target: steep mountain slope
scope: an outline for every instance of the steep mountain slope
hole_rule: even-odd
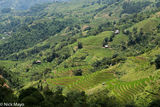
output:
[[[29,87],[34,87],[45,94],[51,94],[50,90],[54,91],[58,87],[63,87],[63,94],[67,96],[69,92],[74,90],[85,91],[89,99],[92,104],[96,103],[95,106],[102,106],[105,101],[109,101],[108,96],[116,103],[118,102],[119,106],[133,105],[140,107],[148,107],[154,99],[159,100],[159,74],[160,58],[159,54],[160,50],[160,16],[159,1],[155,0],[149,0],[145,1],[141,0],[79,0],[77,1],[73,0],[69,2],[38,5],[34,6],[27,11],[23,11],[7,13],[1,15],[0,28],[1,37],[0,42],[0,65],[2,65],[9,69],[12,73],[18,76],[17,82],[19,82],[16,88],[21,90],[26,89]],[[28,102],[27,98],[32,96],[28,96],[22,100]],[[60,98],[60,91],[56,97]],[[13,79],[16,80],[17,77]]]
[[[1,37],[2,39],[0,41],[3,43],[8,41],[8,40],[4,38],[8,38],[9,37],[5,35],[12,35],[8,42],[1,46],[1,49],[3,53],[1,53],[1,57],[5,57],[4,55],[12,54],[24,49],[29,48],[35,45],[41,41],[45,40],[49,37],[55,35],[55,31],[56,33],[60,32],[66,28],[67,30],[66,26],[70,26],[70,32],[69,30],[65,33],[71,33],[67,35],[74,35],[75,32],[81,34],[94,35],[101,31],[110,30],[110,31],[115,29],[114,25],[115,21],[119,20],[121,15],[121,17],[125,17],[124,11],[132,12],[127,14],[130,14],[134,13],[129,10],[134,10],[138,8],[136,8],[128,10],[122,9],[118,9],[119,11],[115,11],[118,10],[115,8],[122,8],[124,4],[125,5],[128,6],[127,9],[132,5],[135,7],[134,5],[141,4],[145,4],[142,2],[142,3],[137,1],[138,3],[134,4],[134,2],[126,5],[127,2],[123,1],[118,1],[114,0],[116,1],[102,1],[102,4],[97,1],[85,1],[86,2],[80,1],[65,3],[57,3],[42,5],[38,5],[32,8],[24,13],[14,13],[9,17],[2,17],[3,20],[1,26]],[[150,5],[154,5],[153,6],[149,8],[155,8],[154,4],[156,3],[154,2],[149,1],[143,8],[143,10],[147,9]],[[135,12],[135,13],[139,12],[140,12],[141,9]],[[12,18],[13,14],[17,15],[13,17]],[[53,28],[55,27],[55,25],[60,27]],[[23,32],[27,32],[30,31],[28,34]],[[52,29],[56,29],[54,31],[50,30]],[[86,30],[90,30],[85,32],[82,32]],[[24,17],[23,18],[20,16],[24,15]],[[29,35],[31,36],[26,36],[25,34]],[[8,47],[14,47],[9,49]],[[85,3],[87,2],[87,6],[85,6],[86,4]],[[27,41],[22,41],[25,39]],[[106,16],[108,17],[104,17],[104,15]],[[22,35],[21,37],[18,35]],[[14,42],[17,41],[17,43]],[[41,32],[38,31],[40,30]],[[45,31],[48,30],[47,32]],[[37,39],[40,38],[42,39]],[[25,44],[24,46],[22,45]]]

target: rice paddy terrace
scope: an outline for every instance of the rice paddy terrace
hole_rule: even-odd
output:
[[[120,82],[115,84],[108,89],[111,89],[112,90],[112,94],[116,96],[117,99],[118,97],[118,100],[124,103],[126,103],[130,102],[134,100],[136,95],[144,91],[145,91],[145,87],[149,84],[150,84],[150,83],[153,79],[153,77],[148,77],[150,78],[146,78],[134,81],[128,82]]]
[[[147,54],[144,54],[140,56],[136,57],[129,57],[125,63],[118,64],[114,66],[112,66],[107,69],[101,70],[102,71],[97,71],[91,74],[87,74],[83,76],[75,76],[65,77],[53,79],[49,79],[47,80],[47,84],[50,84],[50,86],[61,86],[68,90],[77,90],[84,91],[89,95],[93,94],[97,92],[102,92],[106,90],[104,89],[108,89],[110,93],[110,95],[114,96],[118,99],[117,100],[125,104],[133,101],[136,99],[137,95],[141,93],[146,91],[146,87],[151,85],[150,84],[155,80],[157,80],[158,71],[157,71],[153,73],[152,70],[156,67],[150,64],[149,63],[149,58],[155,56],[151,54],[154,54],[160,51],[159,48],[157,48]],[[120,78],[119,77],[116,73],[117,70],[121,72],[123,71],[127,71],[130,67],[136,69],[135,70],[129,69],[132,70]],[[74,70],[73,69],[73,68],[68,68],[65,70],[59,70],[59,72],[64,73],[64,74],[70,70]],[[131,77],[136,77],[136,75],[142,75],[142,76],[134,79]],[[128,69],[125,69],[125,66],[129,67]],[[143,74],[145,71],[146,75],[143,75]],[[86,68],[87,70],[87,66],[83,68]],[[79,68],[75,68],[74,69],[78,69]],[[145,67],[144,65],[145,63]],[[138,73],[137,71],[138,69]]]
[[[92,74],[84,76],[80,76],[66,77],[54,79],[49,79],[47,80],[47,84],[51,84],[49,85],[53,87],[56,86],[61,86],[67,88],[65,89],[73,90],[77,90],[84,91],[88,94],[90,94],[101,91],[103,92],[104,89],[108,89],[109,90],[111,95],[113,95],[121,102],[125,104],[126,103],[133,101],[136,97],[136,95],[140,93],[145,91],[145,87],[151,83],[154,79],[156,77],[152,76],[147,77],[149,78],[144,78],[137,80],[128,82],[124,81],[122,81],[118,80],[113,72],[109,72],[108,70],[104,70],[102,71],[96,72]]]
[[[75,89],[83,91],[85,91],[89,89],[94,87],[95,86],[99,84],[102,84],[104,82],[109,81],[115,78],[113,73],[106,71],[108,70],[102,70],[104,71],[95,72],[95,73],[83,76],[78,76],[68,77],[53,79],[48,79],[47,81],[48,83],[54,85],[52,86],[56,85],[65,86],[70,89]]]

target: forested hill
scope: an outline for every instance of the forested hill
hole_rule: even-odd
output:
[[[115,23],[121,18],[141,12],[146,11],[150,8],[154,10],[155,9],[159,6],[159,2],[154,2],[150,0],[144,2],[142,1],[138,1],[134,2],[134,1],[112,0],[98,0],[90,1],[92,0],[83,1],[79,0],[77,1],[73,0],[73,1],[65,3],[55,3],[51,4],[37,5],[32,7],[28,10],[23,12],[7,12],[6,14],[6,10],[2,10],[2,12],[0,28],[1,37],[0,46],[1,51],[0,52],[0,57],[1,59],[9,56],[20,51],[24,49],[30,48],[39,43],[49,38],[49,37],[59,33],[61,34],[69,28],[66,27],[72,27],[68,30],[73,33],[68,35],[72,36],[71,35],[80,34],[85,30],[89,30],[87,35],[94,34],[95,34],[104,30],[111,30],[115,29],[111,23]],[[74,27],[73,31],[72,30]],[[98,29],[103,29],[101,30]]]
[[[159,107],[160,95],[160,12],[160,0],[75,0],[63,0],[56,2],[52,0],[0,0],[1,9],[0,10],[0,101],[7,102],[16,102],[23,103],[28,107],[111,107]]]

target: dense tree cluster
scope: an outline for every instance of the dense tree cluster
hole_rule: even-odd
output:
[[[11,102],[9,103],[16,101],[17,100],[15,96],[14,97],[13,92],[9,87],[5,86],[7,85],[5,79],[0,77],[0,100],[1,104],[3,102]]]
[[[43,107],[98,107],[96,106],[104,107],[108,106],[111,107],[111,105],[114,106],[117,104],[114,100],[113,98],[108,97],[108,95],[107,94],[99,95],[99,94],[92,96],[87,96],[82,90],[82,92],[74,90],[69,92],[65,95],[62,94],[62,88],[58,87],[57,87],[56,91],[51,91],[48,86],[44,87],[41,92],[39,89],[37,89],[32,87],[25,89],[21,90],[19,95],[18,97],[14,96],[13,91],[10,89],[5,87],[1,87],[0,85],[1,94],[0,92],[0,101],[6,102],[15,102],[24,103],[25,106],[30,107],[36,107],[34,106]],[[108,92],[107,90],[106,92]]]
[[[82,76],[82,72],[84,72],[80,69],[76,70],[73,71],[73,72],[75,76]]]
[[[158,55],[155,61],[156,67],[158,69],[160,69],[160,55]]]
[[[100,4],[98,5],[104,4],[111,5],[120,1],[121,0],[97,0],[92,2],[91,1],[91,5]]]
[[[4,8],[0,11],[3,13],[7,13],[11,12],[11,8]]]
[[[0,66],[0,75],[6,79],[9,83],[9,85],[15,88],[18,88],[19,86],[20,81],[19,80],[17,76],[16,77],[16,73],[14,73],[5,68],[6,67]]]
[[[104,31],[109,31],[114,29],[114,25],[115,23],[114,22],[110,22],[108,21],[104,23],[99,25],[99,26],[96,27],[98,28],[94,28],[90,29],[87,33],[87,35],[96,35]]]
[[[92,66],[93,66],[95,71],[97,71],[97,69],[101,69],[108,68],[110,66],[112,66],[118,63],[126,60],[125,58],[119,57],[117,55],[113,55],[113,58],[108,58],[104,57],[102,60],[98,60],[93,63]]]
[[[151,2],[147,1],[148,2],[144,1],[146,2],[124,2],[123,5],[123,10],[121,14],[125,13],[130,14],[137,13],[141,11],[141,10],[149,5],[150,5]]]
[[[57,33],[61,31],[63,29],[68,25],[66,22],[61,22],[53,20],[52,22],[48,22],[40,23],[30,26],[32,27],[25,26],[21,27],[17,32],[13,34],[8,43],[6,43],[2,45],[0,45],[0,57],[2,58],[9,54],[11,54],[15,52],[17,52],[23,49],[25,49],[31,47],[36,44],[46,39],[50,36],[52,36]]]
[[[160,7],[160,2],[157,2],[156,5],[157,9],[158,8]]]

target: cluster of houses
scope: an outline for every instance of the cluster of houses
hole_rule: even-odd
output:
[[[120,33],[120,30],[116,29],[118,30],[112,31],[115,33],[113,34],[117,34],[116,35]],[[109,45],[107,44],[103,46],[105,47],[103,48],[109,48]]]
[[[2,40],[7,39],[5,38],[11,36],[12,31],[10,32],[5,32],[1,35],[5,35],[2,37],[0,37],[0,39],[4,39]]]

